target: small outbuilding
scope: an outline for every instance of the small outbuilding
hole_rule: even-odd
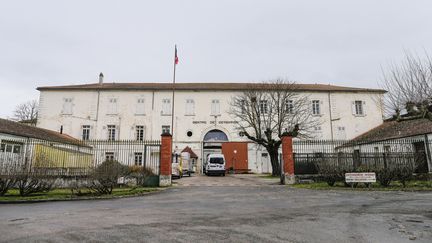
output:
[[[92,167],[92,148],[84,144],[80,141],[66,134],[36,127],[0,118],[0,171],[2,174],[8,171],[11,167],[16,168],[22,168],[36,170],[44,170],[48,173],[55,174],[77,174]]]

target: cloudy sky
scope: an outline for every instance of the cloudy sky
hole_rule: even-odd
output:
[[[432,1],[428,0],[357,0],[315,0],[275,0],[161,1],[79,1],[40,0],[36,1],[1,1],[0,6],[0,117],[10,117],[15,106],[24,101],[38,98],[38,92],[34,89],[39,86],[73,84],[96,82],[99,72],[104,72],[106,82],[171,82],[174,43],[178,45],[180,61],[177,71],[177,82],[257,82],[277,77],[289,78],[300,83],[320,83],[364,87],[378,87],[381,74],[381,67],[401,59],[405,50],[422,53],[426,51],[432,54]]]

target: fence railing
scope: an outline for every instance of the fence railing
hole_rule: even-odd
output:
[[[151,169],[154,174],[159,174],[160,168],[160,141],[138,141],[128,140],[108,141],[102,140],[82,141],[72,144],[57,143],[41,140],[2,139],[0,143],[0,174],[32,172],[38,172],[50,175],[84,175],[90,172],[106,160],[115,160],[124,165],[129,166],[143,166]]]
[[[324,163],[336,166],[353,169],[358,168],[373,168],[377,169],[382,168],[390,168],[393,166],[407,166],[411,165],[415,167],[415,172],[420,173],[428,173],[428,160],[431,160],[430,155],[432,148],[431,144],[426,137],[421,136],[414,138],[402,138],[380,141],[364,140],[360,141],[346,140],[294,140],[293,146],[295,165],[295,174],[314,174],[318,173],[318,166]]]

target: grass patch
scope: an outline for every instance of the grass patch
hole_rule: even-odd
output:
[[[325,182],[318,182],[306,184],[296,184],[292,187],[299,188],[309,189],[326,190],[366,190],[389,191],[432,191],[432,181],[408,181],[406,187],[403,187],[399,181],[393,181],[388,187],[384,187],[377,183],[372,183],[369,189],[363,183],[359,183],[356,188],[346,187],[343,182],[337,182],[334,186],[330,186]]]
[[[51,191],[44,193],[37,193],[22,197],[19,195],[19,191],[17,189],[13,189],[9,190],[7,194],[3,196],[0,196],[0,202],[26,201],[54,200],[84,199],[99,198],[111,198],[127,196],[139,195],[159,190],[159,188],[151,187],[136,187],[130,188],[124,187],[126,188],[114,188],[112,195],[104,195],[93,193],[90,190],[86,189],[81,190],[81,195],[72,194],[71,189],[55,189]]]
[[[264,175],[259,175],[260,178],[275,179],[280,178],[280,176],[274,176],[271,174],[262,174]]]

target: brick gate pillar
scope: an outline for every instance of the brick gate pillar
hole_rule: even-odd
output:
[[[292,138],[293,137],[289,136],[284,135],[286,136],[282,136],[282,154],[283,164],[281,169],[283,170],[283,174],[281,179],[281,183],[284,184],[294,184],[295,182],[294,167],[293,146]]]
[[[172,135],[168,133],[163,133],[161,136],[160,158],[160,165],[159,182],[159,186],[163,187],[170,186],[171,186],[171,178],[172,170],[171,172],[172,160]]]

